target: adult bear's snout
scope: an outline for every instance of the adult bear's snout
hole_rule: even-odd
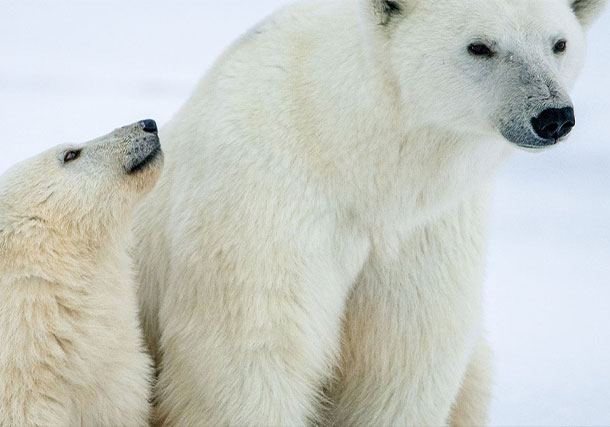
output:
[[[575,117],[573,107],[565,107],[563,108],[550,108],[545,110],[537,117],[532,119],[532,125],[537,135],[541,138],[547,140],[556,141],[570,133],[575,124]]]

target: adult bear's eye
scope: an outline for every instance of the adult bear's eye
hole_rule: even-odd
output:
[[[564,53],[567,49],[567,41],[565,40],[560,40],[554,45],[553,50],[555,54],[559,54]]]
[[[468,46],[468,51],[471,55],[479,57],[492,57],[494,54],[490,47],[483,43],[473,43]]]
[[[71,150],[66,153],[64,157],[64,163],[67,163],[75,160],[79,158],[81,153],[81,150]]]

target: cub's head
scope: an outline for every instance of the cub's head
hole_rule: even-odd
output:
[[[539,149],[554,145],[568,134],[575,124],[574,108],[568,93],[579,73],[585,52],[585,30],[603,10],[607,0],[360,0],[365,11],[364,16],[373,54],[400,92],[407,116],[405,120],[408,126],[434,126],[465,133],[486,136],[501,136],[525,149]]]
[[[99,247],[121,228],[128,224],[127,218],[137,202],[153,188],[162,170],[163,159],[155,122],[151,120],[147,120],[116,130],[110,134],[85,144],[68,144],[53,148],[35,157],[16,165],[0,178],[0,257],[14,257],[16,263],[20,257],[60,257],[71,251],[75,253],[82,249]]]

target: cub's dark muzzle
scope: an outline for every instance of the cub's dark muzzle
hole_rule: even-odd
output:
[[[134,125],[136,129],[133,138],[133,142],[127,147],[125,169],[128,174],[134,174],[144,169],[157,159],[162,153],[159,139],[157,126],[154,120],[143,120]]]

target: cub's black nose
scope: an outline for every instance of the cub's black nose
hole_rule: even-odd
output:
[[[546,109],[537,117],[532,119],[532,125],[537,135],[542,138],[548,140],[557,140],[569,133],[575,125],[575,119],[573,107],[566,107],[560,109],[554,108]]]
[[[151,119],[147,119],[139,122],[145,132],[152,133],[157,133],[158,131],[157,125],[155,121]]]

